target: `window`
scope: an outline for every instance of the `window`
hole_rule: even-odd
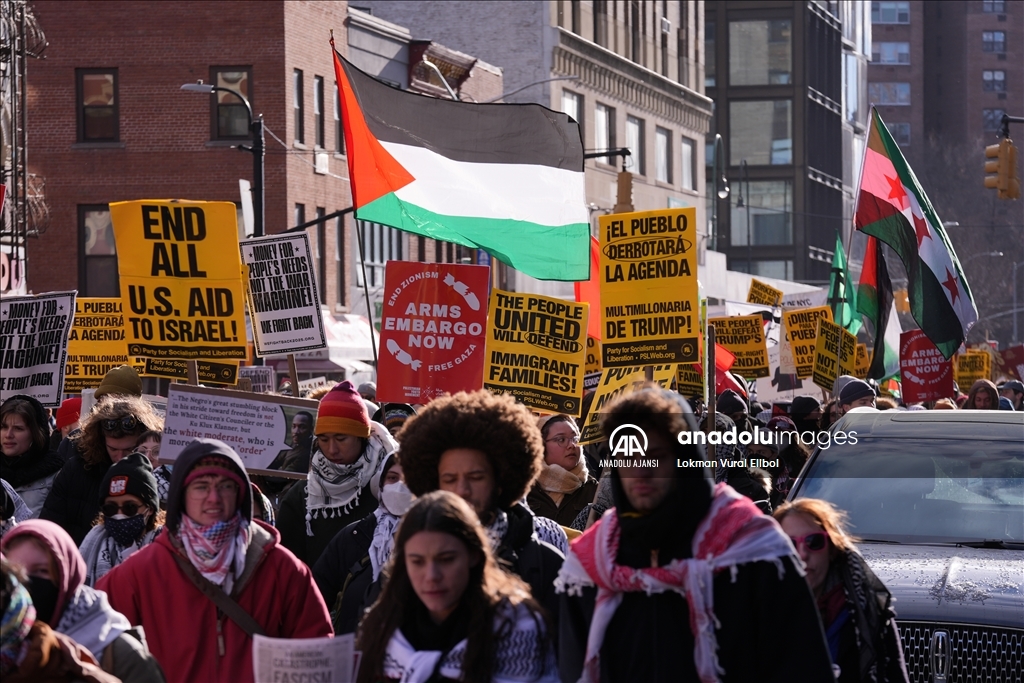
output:
[[[362,249],[365,256],[365,265],[366,279],[370,287],[383,287],[385,267],[388,260],[403,260],[402,235],[399,230],[376,223],[364,221],[357,221],[357,228],[360,232],[362,237]],[[358,286],[363,287],[363,265],[359,260],[359,254],[356,252],[354,260]]]
[[[248,108],[240,98],[230,92],[217,91],[213,92],[212,132],[211,139],[218,140],[246,139],[250,137],[250,124]],[[251,67],[211,67],[211,82],[217,86],[237,93],[252,103],[250,90],[251,76]]]
[[[872,61],[876,63],[885,64],[910,64],[909,46],[909,42],[883,42],[881,43],[874,43],[872,49]]]
[[[326,223],[324,219],[326,212],[325,208],[321,207],[316,207],[315,212],[315,216],[318,223],[316,224],[317,264],[317,281],[319,294],[321,303],[326,303],[326,263],[327,259],[326,236]]]
[[[749,196],[746,182],[741,183],[733,176],[732,180],[731,213],[730,229],[731,233],[731,245],[736,246],[746,246],[748,238],[747,218],[749,205],[750,229],[750,241],[753,246],[774,245],[792,245],[792,182],[787,180],[749,181]],[[737,206],[740,193],[742,191],[745,203],[743,207]]]
[[[602,104],[597,104],[595,108],[595,148],[598,150],[609,150],[615,148],[615,109]],[[614,164],[616,160],[612,157],[601,157],[598,160],[608,164]]]
[[[562,111],[580,124],[582,131],[582,120],[580,114],[583,109],[583,99],[581,95],[568,90],[563,90],[562,97]]]
[[[108,205],[84,205],[78,207],[80,240],[79,295],[91,297],[120,297],[117,259],[114,235]]]
[[[645,160],[644,121],[632,116],[626,116],[626,147],[630,149],[631,154],[626,161],[626,169],[634,173],[641,175],[645,175]]]
[[[324,79],[320,76],[314,76],[314,118],[315,140],[315,146],[321,149],[325,149],[324,93]]]
[[[869,89],[869,98],[872,103],[878,105],[910,105],[910,83],[890,82],[888,83],[870,83],[868,87]]]
[[[593,0],[593,39],[596,44],[603,47],[607,46],[608,38],[608,0]]]
[[[660,127],[656,127],[656,180],[660,182],[669,184],[672,183],[671,144],[671,132]]]
[[[715,52],[716,38],[715,34],[716,26],[714,21],[707,21],[705,25],[704,48],[705,46],[705,88],[712,88],[716,87],[716,50]]]
[[[744,158],[751,165],[786,165],[792,163],[792,100],[730,101],[730,165],[738,166]]]
[[[341,154],[345,154],[345,144],[341,113],[340,94],[339,88],[336,82],[334,88],[335,93],[334,104],[335,147],[335,152]]]
[[[344,305],[346,301],[346,282],[344,265],[345,261],[345,225],[344,216],[338,216],[335,220],[336,239],[335,248],[335,253],[337,288],[337,305]]]
[[[793,280],[793,260],[755,260],[749,264],[742,258],[737,256],[731,259],[729,268],[738,272],[750,273],[756,276],[773,278],[783,280]]]
[[[77,69],[76,73],[77,87],[77,105],[78,142],[119,142],[118,74],[116,69]]]
[[[895,142],[901,146],[906,146],[910,144],[911,140],[911,132],[910,123],[898,123],[887,123],[886,125]]]
[[[641,33],[640,4],[638,0],[629,0],[629,9],[630,15],[629,19],[630,39],[630,59],[637,64],[641,63]]]
[[[734,21],[729,23],[729,85],[783,85],[791,83],[792,57],[792,20],[773,20]]]
[[[983,125],[985,131],[1000,131],[1002,126],[1002,118],[1006,112],[1002,109],[983,109]]]
[[[983,31],[983,52],[1005,53],[1005,31]]]
[[[682,188],[688,190],[695,190],[695,154],[694,156],[695,145],[695,141],[685,138],[681,138],[681,153],[680,176],[680,183]]]
[[[296,203],[294,209],[294,223],[293,227],[296,227],[305,223],[306,221],[305,208],[305,204],[300,203]]]
[[[294,136],[295,142],[304,143],[304,115],[303,92],[303,71],[296,68],[293,72],[293,84]]]
[[[983,89],[986,91],[1002,92],[1006,90],[1006,83],[1005,71],[1001,70],[983,70]]]
[[[983,0],[983,12],[988,13],[1005,13],[1005,0]]]
[[[871,22],[877,24],[910,24],[909,9],[910,2],[905,1],[900,2],[871,2]]]

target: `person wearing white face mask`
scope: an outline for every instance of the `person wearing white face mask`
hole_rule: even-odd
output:
[[[414,497],[405,484],[396,456],[393,452],[385,458],[377,475],[371,481],[370,490],[379,501],[379,506],[374,512],[342,529],[330,542],[313,568],[313,576],[331,612],[332,622],[336,634],[354,633],[364,613],[375,601],[381,590],[380,572],[392,554],[394,543],[394,535],[402,517],[412,504]]]

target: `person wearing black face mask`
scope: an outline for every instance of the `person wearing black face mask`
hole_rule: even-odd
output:
[[[133,553],[152,542],[163,527],[165,513],[159,509],[158,486],[149,460],[143,453],[133,453],[111,466],[100,487],[100,516],[81,544],[81,552],[87,566],[86,585],[93,586],[103,576]]]
[[[86,569],[84,560],[68,533],[54,523],[45,520],[31,519],[19,524],[4,537],[0,548],[11,563],[20,566],[28,576],[26,586],[37,612],[37,618],[86,648],[105,670],[126,683],[164,683],[165,679],[159,664],[149,651],[141,629],[133,629],[127,618],[110,606],[106,594],[84,585]]]

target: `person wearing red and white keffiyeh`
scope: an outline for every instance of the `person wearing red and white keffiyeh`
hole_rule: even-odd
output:
[[[789,681],[832,683],[834,678],[824,634],[794,548],[777,523],[726,484],[715,485],[702,447],[679,444],[678,433],[699,430],[690,410],[678,395],[652,387],[622,399],[605,412],[602,427],[611,448],[614,507],[573,543],[555,584],[561,595],[559,661],[562,681],[600,682],[630,680],[688,682]],[[629,434],[637,438],[620,450],[618,440]]]

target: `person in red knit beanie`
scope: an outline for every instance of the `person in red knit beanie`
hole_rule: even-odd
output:
[[[314,448],[305,485],[294,485],[282,500],[277,521],[283,544],[310,566],[314,565],[335,534],[350,523],[361,519],[376,510],[377,500],[369,490],[371,481],[388,455],[397,449],[397,443],[383,425],[371,421],[361,398],[352,382],[345,381],[337,385],[321,399],[314,429]]]

